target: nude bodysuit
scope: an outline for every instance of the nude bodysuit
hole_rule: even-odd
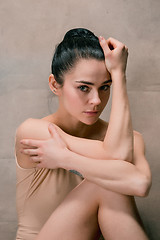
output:
[[[57,169],[53,170],[47,169],[38,169],[34,168],[30,169],[26,169],[22,168],[16,162],[17,176],[17,191],[16,196],[18,219],[18,227],[16,240],[20,239],[23,240],[33,240],[39,232],[42,227],[49,217],[60,203],[62,202],[68,193],[82,181],[82,178],[79,176],[63,169]]]

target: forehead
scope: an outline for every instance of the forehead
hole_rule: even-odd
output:
[[[106,68],[105,63],[103,60],[89,59],[80,59],[71,70],[67,73],[66,73],[64,77],[65,77],[64,80],[76,81],[77,80],[86,80],[94,82],[98,80],[101,81],[101,80],[104,81],[110,78],[109,73]]]

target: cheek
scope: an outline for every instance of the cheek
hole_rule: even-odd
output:
[[[72,106],[72,108],[74,108],[75,111],[77,109],[78,111],[77,107],[80,107],[84,105],[85,103],[85,99],[82,95],[77,93],[77,91],[76,91],[74,89],[70,90],[71,91],[65,93],[65,95],[64,104],[70,107]]]

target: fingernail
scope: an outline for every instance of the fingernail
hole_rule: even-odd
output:
[[[104,41],[104,38],[101,36],[99,36],[99,40],[100,42]]]

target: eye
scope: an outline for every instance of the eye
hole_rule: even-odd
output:
[[[100,90],[106,91],[111,87],[108,85],[104,85],[100,87]]]
[[[85,85],[81,85],[83,86],[79,86],[78,89],[79,89],[83,92],[88,92],[89,91],[89,87]]]

